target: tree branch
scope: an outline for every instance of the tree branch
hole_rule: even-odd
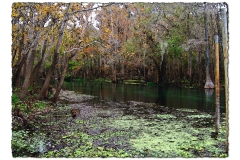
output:
[[[106,5],[103,5],[91,8],[88,9],[78,10],[68,13],[71,14],[82,12],[93,10],[100,8],[109,6],[115,3],[110,3]]]
[[[94,44],[92,43],[97,43],[101,45],[103,47],[104,47],[101,43],[97,41],[94,41],[84,46],[77,48],[73,48],[69,50],[64,52],[64,54],[71,52],[75,50],[83,49],[84,48],[89,47],[87,46]]]

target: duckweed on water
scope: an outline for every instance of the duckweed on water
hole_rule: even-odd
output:
[[[124,104],[114,107],[112,102],[111,107],[105,106],[90,106],[90,104],[83,104],[64,106],[58,108],[58,109],[41,116],[36,117],[35,121],[31,123],[32,125],[31,136],[29,132],[24,133],[25,137],[31,137],[30,139],[38,139],[36,133],[40,133],[43,137],[44,141],[38,145],[45,149],[40,151],[35,148],[27,148],[27,144],[32,140],[20,141],[19,136],[13,137],[15,147],[20,146],[15,142],[21,142],[22,149],[17,150],[13,153],[17,156],[23,155],[24,147],[29,150],[34,150],[35,157],[160,157],[223,157],[227,157],[225,150],[226,133],[224,120],[221,124],[220,131],[217,138],[211,138],[211,133],[214,132],[214,124],[210,121],[215,118],[209,114],[188,109],[181,110],[173,110],[167,109],[165,113],[163,107],[159,110],[152,105],[142,103],[139,109],[135,106],[130,104],[128,105]],[[70,112],[71,107],[79,108],[80,114],[76,119],[72,119]],[[27,152],[24,152],[24,156],[33,156]],[[138,109],[138,112],[132,112],[133,109]]]
[[[176,118],[174,115],[168,114],[156,114],[156,118],[165,119],[171,119]]]
[[[200,115],[189,115],[186,117],[192,119],[197,118],[212,118],[212,116],[208,114],[204,114]]]
[[[175,109],[178,111],[186,112],[190,112],[193,113],[198,111],[195,109],[182,108],[180,109]]]

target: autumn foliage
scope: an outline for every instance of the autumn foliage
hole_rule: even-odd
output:
[[[186,84],[192,86],[203,87],[206,81],[210,77],[214,79],[213,57],[214,49],[214,35],[218,34],[221,40],[221,27],[219,9],[227,4],[222,3],[102,3],[55,3],[51,2],[45,3],[28,3],[18,2],[12,4],[12,86],[21,89],[19,93],[21,99],[25,99],[29,92],[29,87],[36,87],[36,99],[42,99],[47,98],[49,86],[53,87],[60,91],[62,83],[67,76],[71,79],[82,78],[88,79],[103,78],[109,78],[114,82],[118,82],[119,78],[142,80],[146,82],[154,82],[166,85],[178,85]],[[220,47],[220,67],[223,62],[222,47]],[[58,92],[52,97],[53,102],[57,102]],[[223,74],[220,74],[220,81],[223,81]],[[208,35],[208,42],[204,41]],[[207,47],[209,51],[206,57]],[[222,66],[219,71],[223,70]]]

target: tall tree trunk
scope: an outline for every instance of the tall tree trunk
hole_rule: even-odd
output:
[[[21,31],[22,35],[20,41],[19,39],[19,43],[16,50],[17,50],[18,58],[17,62],[15,63],[16,65],[20,63],[21,62],[22,54],[21,54],[23,50],[24,46],[24,34],[23,33],[25,29],[25,23],[23,23],[23,25],[21,29]],[[12,67],[15,67],[14,62],[13,64],[15,57],[14,55],[12,58]]]
[[[192,84],[192,53],[189,49],[188,54],[188,73],[190,85]]]
[[[191,50],[188,50],[188,73],[190,84],[191,86],[192,82],[192,54]],[[190,34],[189,19],[189,13],[187,16],[187,38],[190,39]]]
[[[25,74],[24,81],[20,94],[20,96],[19,96],[22,101],[25,98],[29,88],[31,84],[32,69],[34,64],[35,57],[37,50],[38,43],[36,43],[34,47],[31,52],[30,54],[29,52],[26,62],[26,70]]]
[[[23,69],[23,66],[25,63],[27,55],[23,55],[25,56],[21,56],[21,60],[18,61],[20,62],[16,65],[14,67],[12,70],[12,76],[13,74],[12,81],[12,85],[18,87],[16,86],[21,86],[17,83],[20,81],[21,70]]]
[[[145,66],[146,60],[145,56],[146,54],[146,49],[144,49],[144,60],[143,58],[144,62],[143,65],[144,77],[144,81],[146,81],[146,74],[145,71],[146,73],[145,68],[146,64]]]
[[[102,75],[102,62],[101,53],[99,53],[99,76],[101,79]]]
[[[69,3],[66,9],[66,11],[64,15],[64,18],[61,23],[59,31],[59,38],[57,42],[54,54],[53,60],[51,66],[49,70],[45,81],[37,98],[40,100],[41,100],[45,97],[46,93],[47,90],[50,84],[50,81],[55,68],[58,60],[60,47],[62,42],[63,37],[66,24],[68,19],[67,15],[70,7],[70,3]]]
[[[214,85],[211,79],[209,71],[209,47],[208,34],[207,19],[207,15],[205,11],[204,16],[204,26],[205,30],[206,46],[206,82],[204,88],[214,88]]]
[[[121,74],[124,75],[125,73],[124,62],[125,64],[124,57],[121,61]]]
[[[134,70],[134,65],[135,64],[131,63],[131,67],[130,74],[131,79],[133,79],[134,73],[133,74]]]
[[[152,81],[152,79],[151,76],[152,78],[151,74],[152,76],[151,69],[152,67],[150,62],[148,66],[147,64],[147,79],[146,80],[147,82]]]
[[[39,73],[39,71],[43,62],[44,55],[46,51],[47,44],[47,40],[46,39],[43,43],[43,45],[41,51],[41,58],[34,68],[31,75],[32,75],[31,78],[30,84],[31,82],[31,84],[36,80]]]
[[[39,94],[38,95],[37,99],[41,100],[45,98],[46,92],[50,84],[50,81],[56,65],[57,64],[58,56],[59,58],[59,53],[56,51],[55,51],[52,63],[48,72],[46,78]]]
[[[68,57],[66,57],[66,60],[63,71],[60,78],[60,81],[57,88],[53,98],[52,101],[54,103],[56,103],[58,99],[58,97],[60,93],[64,80],[65,76],[67,72],[69,62],[68,64],[68,60],[69,61]]]
[[[111,36],[110,38],[113,42],[113,46],[112,50],[113,48],[112,55],[113,60],[112,69],[112,81],[113,83],[117,83],[117,76],[116,63],[115,59],[116,55],[117,47],[118,49],[117,44],[117,36],[115,40],[115,35],[116,33],[117,35],[117,31],[115,34],[114,27],[114,23],[113,16],[112,6],[110,6],[110,14],[111,30]]]
[[[217,30],[217,34],[219,37],[219,50],[220,54],[219,58],[220,64],[220,71],[223,71],[224,69],[224,58],[222,52],[223,54],[223,45],[222,41],[223,37],[222,39],[223,35],[222,37],[221,27],[219,26],[221,26],[220,22],[221,24],[221,20],[218,12],[215,17],[215,21]],[[224,77],[224,72],[220,72],[220,77]],[[220,81],[221,83],[221,78]]]
[[[215,47],[214,43],[215,39],[214,41],[214,35],[218,34],[215,32],[215,28],[213,22],[212,14],[210,12],[210,30],[211,34],[210,32],[211,38],[211,43],[212,41],[211,46],[211,50],[210,54],[211,52],[213,56],[215,52]],[[210,75],[214,76],[212,78],[214,79],[215,78],[215,74],[214,70],[215,62],[214,58],[211,58],[211,62],[210,69],[211,67],[210,72],[211,70]]]
[[[47,52],[46,50],[46,54],[43,55],[42,62],[40,66],[39,71],[38,77],[40,77],[42,74],[44,70],[44,65],[48,54],[49,54],[54,42],[54,35],[51,41],[51,44],[49,46]]]
[[[117,83],[117,75],[116,66],[115,62],[113,62],[112,69],[112,81],[113,83]]]
[[[227,10],[230,8],[223,8],[221,9],[222,19],[222,32],[223,40],[222,38],[223,45],[224,63],[224,68],[225,90],[225,95],[226,113],[226,150],[227,154],[229,150],[229,140],[228,142],[229,134],[229,107],[228,103],[229,99],[229,86],[228,69],[229,58],[228,51],[228,25]]]
[[[161,67],[161,77],[159,78],[161,78],[159,82],[161,83],[159,84],[161,84],[165,83],[166,79],[166,59],[164,55],[162,60]]]
[[[198,70],[197,68],[198,72],[198,83],[200,87],[202,84],[202,70],[201,63],[202,65],[201,60],[201,53],[198,53],[198,65],[197,66]]]
[[[161,67],[159,63],[158,63],[156,59],[151,56],[149,56],[153,61],[157,69],[158,76],[157,77],[158,83],[162,83],[162,77],[161,72],[162,74],[161,70]]]
[[[220,119],[220,93],[219,76],[219,50],[218,37],[216,34],[215,39],[215,97],[216,111],[215,116],[216,114],[216,125],[215,127],[216,131],[215,131],[217,135],[219,133]]]
[[[13,63],[18,51],[17,49],[13,49],[12,47],[12,63]],[[12,65],[13,67],[13,64]]]
[[[20,77],[21,73],[20,75],[23,66],[26,60],[27,54],[23,54],[22,56],[22,52],[24,47],[24,34],[22,34],[21,40],[19,41],[18,52],[17,50],[18,55],[18,59],[16,63],[17,64],[13,66],[12,73],[13,76],[12,81],[12,85],[18,87],[20,87],[20,83],[17,82],[20,82]],[[22,29],[21,33],[22,32],[23,33],[25,28],[25,24],[24,22]],[[13,56],[12,63],[14,62],[14,58]]]

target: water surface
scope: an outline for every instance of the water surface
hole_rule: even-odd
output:
[[[203,111],[210,112],[215,111],[215,95],[214,90],[196,89],[189,88],[169,87],[162,87],[141,85],[131,84],[116,84],[105,82],[65,82],[63,85],[63,89],[76,91],[77,92],[83,94],[97,96],[92,101],[95,103],[100,103],[104,101],[122,102],[135,101],[143,102],[148,103],[154,103],[165,106],[173,108],[184,108],[197,109]],[[221,112],[225,112],[225,94],[224,90],[220,90],[220,104]]]

